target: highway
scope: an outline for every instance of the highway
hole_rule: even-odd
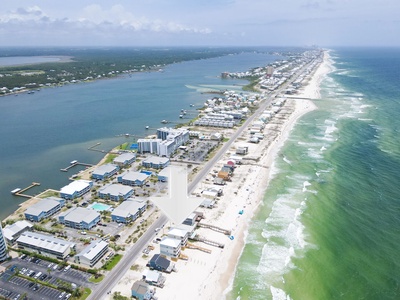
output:
[[[155,229],[163,226],[169,221],[165,215],[161,215],[148,229],[142,236],[126,253],[121,260],[103,280],[87,299],[91,300],[104,299],[108,292],[112,290],[112,289],[130,268],[142,251],[154,238],[156,236]],[[194,178],[188,185],[188,193],[191,194],[194,190],[199,182],[203,180],[205,176],[209,173],[212,168],[222,157],[243,132],[271,103],[272,99],[282,91],[300,75],[312,62],[305,65],[284,84],[266,99],[261,104],[259,108],[245,121],[241,127],[236,130],[227,142],[225,142],[221,148],[201,169]]]

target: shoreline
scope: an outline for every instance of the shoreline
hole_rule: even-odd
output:
[[[262,200],[269,183],[271,169],[277,154],[285,142],[299,118],[317,108],[311,100],[296,100],[288,98],[287,103],[282,109],[284,115],[282,124],[267,124],[264,132],[270,131],[272,136],[268,136],[258,144],[250,144],[251,156],[258,157],[257,164],[245,164],[239,167],[235,172],[233,179],[224,190],[225,195],[218,201],[218,207],[212,210],[206,209],[197,209],[207,214],[206,222],[224,228],[231,229],[235,239],[231,244],[227,236],[223,241],[227,246],[222,250],[211,247],[213,253],[211,255],[186,248],[185,253],[190,257],[188,261],[177,261],[179,272],[169,275],[164,290],[157,289],[157,294],[162,299],[171,299],[171,290],[179,291],[172,299],[179,299],[179,295],[191,295],[196,288],[200,299],[221,299],[226,297],[231,290],[238,262],[244,248],[250,222],[259,209]],[[327,55],[325,51],[323,62],[309,75],[311,78],[304,89],[295,96],[317,98],[319,84],[324,74],[317,73],[327,64]],[[212,240],[221,240],[221,234],[207,231],[203,229],[198,229],[201,235],[206,235]],[[225,155],[214,167],[218,166],[227,160],[230,150],[244,143],[239,137]],[[192,273],[200,275],[197,286],[190,281]],[[200,183],[193,193],[199,193],[207,184]],[[128,289],[130,295],[130,285],[126,283],[125,274],[122,281],[127,285],[122,290]],[[113,288],[113,292],[121,290],[120,282]],[[136,264],[143,265],[144,257],[137,259]],[[237,213],[241,209],[245,209],[245,214],[241,217]],[[23,202],[20,206],[27,205],[30,200],[34,201],[34,197]],[[96,165],[101,165],[108,156],[104,156]],[[199,268],[193,269],[194,262]],[[248,134],[245,130],[241,137]],[[278,130],[273,127],[283,126]]]
[[[191,299],[226,299],[231,292],[238,262],[243,251],[249,227],[253,218],[259,209],[271,177],[270,173],[277,155],[284,144],[299,118],[318,107],[310,100],[288,98],[281,111],[264,128],[265,138],[258,144],[246,144],[249,148],[249,154],[244,157],[252,157],[235,170],[232,180],[228,185],[223,187],[224,194],[217,202],[217,206],[212,209],[200,208],[195,210],[205,213],[205,223],[231,230],[234,240],[230,240],[228,236],[224,236],[220,233],[202,228],[196,229],[196,233],[211,240],[226,244],[223,250],[204,244],[197,245],[213,250],[210,254],[186,248],[183,253],[188,256],[188,261],[178,260],[176,266],[179,272],[168,274],[165,286],[161,289],[157,289],[156,296],[160,299],[183,299],[184,295],[191,295]],[[329,71],[329,54],[325,51],[323,61],[310,75],[307,84],[293,97],[319,98],[319,86],[323,78]],[[148,258],[140,256],[134,264],[138,267],[128,271],[117,285],[113,287],[111,294],[118,291],[123,295],[130,295],[130,285],[136,280],[140,279],[147,261],[153,254],[152,251]],[[246,142],[244,137],[249,133],[245,130],[213,168],[218,169],[232,154],[232,150]],[[197,194],[206,188],[216,186],[208,183],[207,179],[197,186],[192,194]],[[172,223],[168,223],[163,230],[165,234]],[[158,245],[154,253],[158,253]],[[243,215],[237,212],[240,211],[244,211]]]

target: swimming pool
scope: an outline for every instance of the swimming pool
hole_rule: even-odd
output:
[[[111,207],[111,206],[104,204],[96,202],[93,203],[88,207],[91,208],[97,211],[106,211],[110,209]]]

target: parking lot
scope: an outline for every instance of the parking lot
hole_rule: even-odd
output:
[[[60,299],[62,300],[69,299],[71,295],[63,291],[41,285],[40,281],[49,283],[56,286],[60,286],[61,281],[70,284],[73,289],[81,286],[85,286],[93,289],[94,285],[87,280],[92,276],[87,273],[69,268],[69,270],[50,262],[36,259],[31,260],[28,256],[26,259],[17,258],[5,264],[6,267],[10,266],[12,267],[0,276],[0,295],[8,299],[20,299],[23,295],[27,295],[26,299]],[[29,280],[18,276],[18,272],[25,276],[31,277],[34,281]]]

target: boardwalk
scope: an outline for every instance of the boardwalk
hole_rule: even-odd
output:
[[[31,182],[33,183],[29,186],[23,189],[16,191],[18,192],[12,193],[16,196],[18,196],[28,198],[32,198],[33,196],[25,194],[23,193],[30,189],[36,186],[40,186],[40,183],[35,182]]]

